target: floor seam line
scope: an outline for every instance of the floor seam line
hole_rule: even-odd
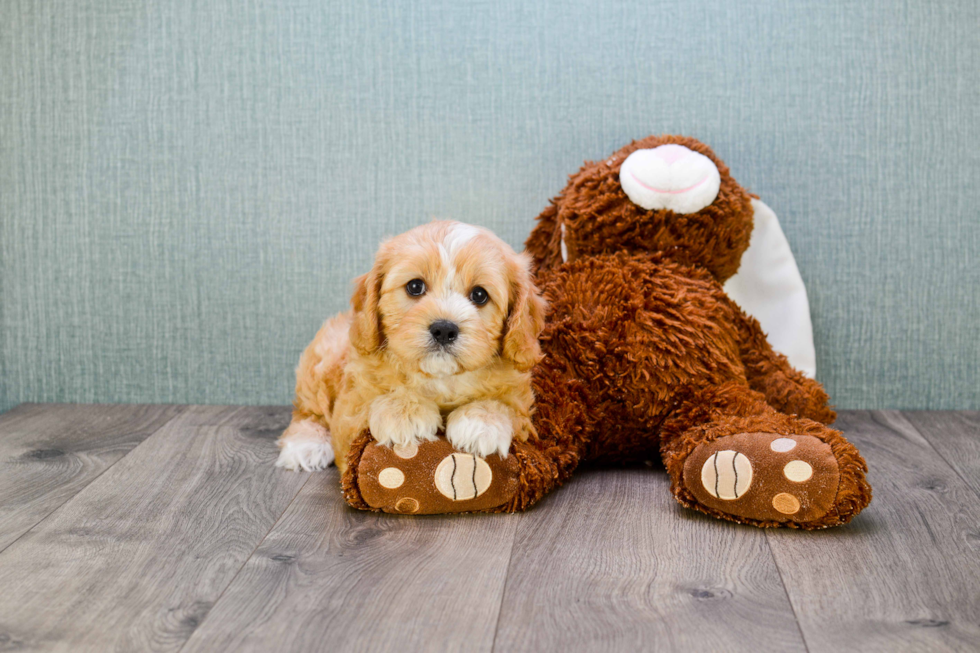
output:
[[[280,514],[267,531],[258,541],[256,545],[233,575],[214,601],[208,611],[176,652],[179,653],[184,649],[194,636],[199,631],[225,594],[240,574],[249,561],[254,557],[255,553],[258,549],[265,541],[269,535],[282,520],[282,518],[308,483],[312,477],[312,473],[309,473],[308,477],[300,486],[286,505]]]
[[[110,464],[103,470],[96,475],[80,489],[40,519],[28,529],[0,550],[0,556],[12,546],[25,536],[31,532],[39,525],[49,519],[89,487],[117,464],[128,456],[149,439],[171,423],[175,419],[179,417],[185,413],[188,407],[183,405],[179,411],[156,429],[147,435],[142,441],[138,443],[131,449]]]
[[[899,410],[895,412],[901,415],[903,419],[928,445],[931,450],[953,471],[954,475],[962,481],[966,487],[980,498],[980,490],[974,488],[971,482],[961,473],[959,469],[946,458],[941,451],[937,449],[931,439],[922,432],[905,414],[906,411]]]
[[[526,513],[521,513],[515,516],[517,519],[517,523],[514,528],[514,534],[512,540],[506,568],[504,582],[500,597],[500,602],[498,608],[498,612],[494,628],[490,651],[493,653],[496,649],[496,641],[499,630],[501,616],[503,611],[503,605],[510,576],[510,571],[512,564],[519,526]]]
[[[788,591],[788,588],[770,539],[771,535],[769,532],[764,532],[765,540],[778,575],[786,598],[792,613],[805,650],[809,653],[809,645],[801,624],[793,601]]]

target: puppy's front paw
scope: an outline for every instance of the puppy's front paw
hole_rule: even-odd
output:
[[[311,419],[292,422],[280,438],[278,444],[282,450],[274,466],[293,471],[317,471],[327,468],[334,460],[334,453],[328,431],[320,424]]]
[[[446,436],[450,443],[458,450],[482,457],[497,453],[503,458],[507,458],[514,432],[512,413],[507,407],[497,401],[477,401],[457,408],[447,417]]]
[[[370,406],[369,424],[373,438],[382,445],[403,447],[415,443],[436,439],[436,433],[442,425],[442,418],[437,405],[433,402],[418,398],[405,393],[393,393],[376,398]]]

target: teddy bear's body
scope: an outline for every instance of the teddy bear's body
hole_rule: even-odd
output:
[[[541,344],[545,357],[534,370],[535,434],[525,443],[513,443],[517,480],[508,500],[495,506],[459,504],[458,510],[524,510],[567,479],[582,461],[621,463],[662,458],[672,481],[672,491],[682,504],[725,519],[763,526],[822,528],[847,522],[871,500],[864,460],[839,432],[827,427],[836,417],[821,386],[790,366],[785,357],[773,351],[757,321],[743,312],[725,293],[721,285],[736,271],[752,230],[751,196],[730,177],[727,167],[703,143],[685,137],[651,137],[625,147],[604,161],[586,164],[542,214],[526,245],[534,259],[536,280],[550,305]],[[366,504],[359,489],[377,484],[370,477],[357,478],[357,462],[377,458],[364,439],[352,452],[344,489],[351,505],[395,511],[396,492],[386,504]],[[497,462],[487,459],[498,478],[514,475]],[[425,499],[412,503],[425,513]]]
[[[552,308],[543,341],[545,356],[539,374],[553,373],[549,367],[580,384],[586,396],[582,454],[584,459],[617,461],[646,460],[658,457],[662,424],[691,389],[713,387],[731,383],[748,386],[747,370],[742,358],[744,334],[751,329],[747,320],[711,276],[702,270],[670,261],[659,254],[635,255],[621,253],[585,258],[539,274],[539,283]]]
[[[674,479],[674,490],[683,503],[712,513],[713,508],[728,517],[732,498],[694,497],[684,482],[684,464],[695,447],[712,439],[746,433],[772,434],[766,445],[784,435],[799,437],[821,435],[828,446],[820,448],[815,438],[806,440],[814,455],[803,462],[815,469],[828,468],[826,476],[812,475],[809,501],[820,505],[810,511],[817,522],[833,504],[841,474],[832,463],[831,443],[851,447],[836,432],[823,426],[835,418],[821,387],[795,370],[768,345],[756,321],[743,313],[705,269],[671,261],[665,255],[620,253],[586,257],[539,273],[539,283],[552,304],[542,341],[545,357],[535,374],[538,450],[562,452],[553,458],[550,478],[544,474],[535,485],[541,494],[564,481],[581,461],[624,463],[651,460],[662,456]],[[767,525],[785,523],[787,516],[767,505],[752,505],[738,520]],[[797,484],[777,478],[761,502],[768,505],[776,497]],[[761,446],[750,458],[757,468],[771,453]],[[547,469],[548,462],[539,459],[536,469]],[[700,468],[688,480],[697,485]],[[789,514],[800,516],[807,508],[803,506]]]

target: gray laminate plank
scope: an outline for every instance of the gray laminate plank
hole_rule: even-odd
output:
[[[220,650],[249,651],[490,651],[518,516],[501,514],[485,515],[398,516],[356,511],[346,507],[338,490],[337,470],[331,469],[314,475],[190,640],[183,653]]]
[[[140,443],[182,411],[180,406],[23,404],[0,416],[0,552],[85,487]]]
[[[980,494],[980,411],[902,411],[902,415],[916,428],[974,491]]]
[[[289,420],[289,408],[192,407],[157,431],[49,517],[0,554],[0,635],[9,647],[32,650],[97,651],[125,650],[174,651],[182,646],[309,477],[274,469],[274,439]]]
[[[662,469],[583,471],[571,483],[522,516],[519,524],[497,632],[495,650],[576,651],[804,651],[802,638],[762,530],[715,520],[681,507],[670,494],[668,478]]]
[[[821,532],[769,531],[768,539],[811,652],[850,650],[873,651],[976,651],[980,639],[980,507],[975,493],[898,411],[876,412],[843,412],[836,425],[860,448],[869,465],[874,498],[870,506],[849,525]]]

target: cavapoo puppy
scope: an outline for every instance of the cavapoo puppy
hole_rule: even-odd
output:
[[[370,272],[356,279],[351,311],[328,319],[302,355],[297,370],[296,396],[292,421],[278,441],[281,451],[276,466],[294,470],[319,470],[335,459],[342,472],[350,442],[367,428],[378,443],[404,449],[433,438],[444,425],[447,438],[457,449],[483,457],[496,453],[506,458],[513,437],[526,441],[533,428],[530,418],[533,400],[529,372],[541,357],[538,338],[544,326],[545,304],[531,280],[528,257],[518,253],[488,230],[457,222],[439,221],[424,225],[382,243]]]

